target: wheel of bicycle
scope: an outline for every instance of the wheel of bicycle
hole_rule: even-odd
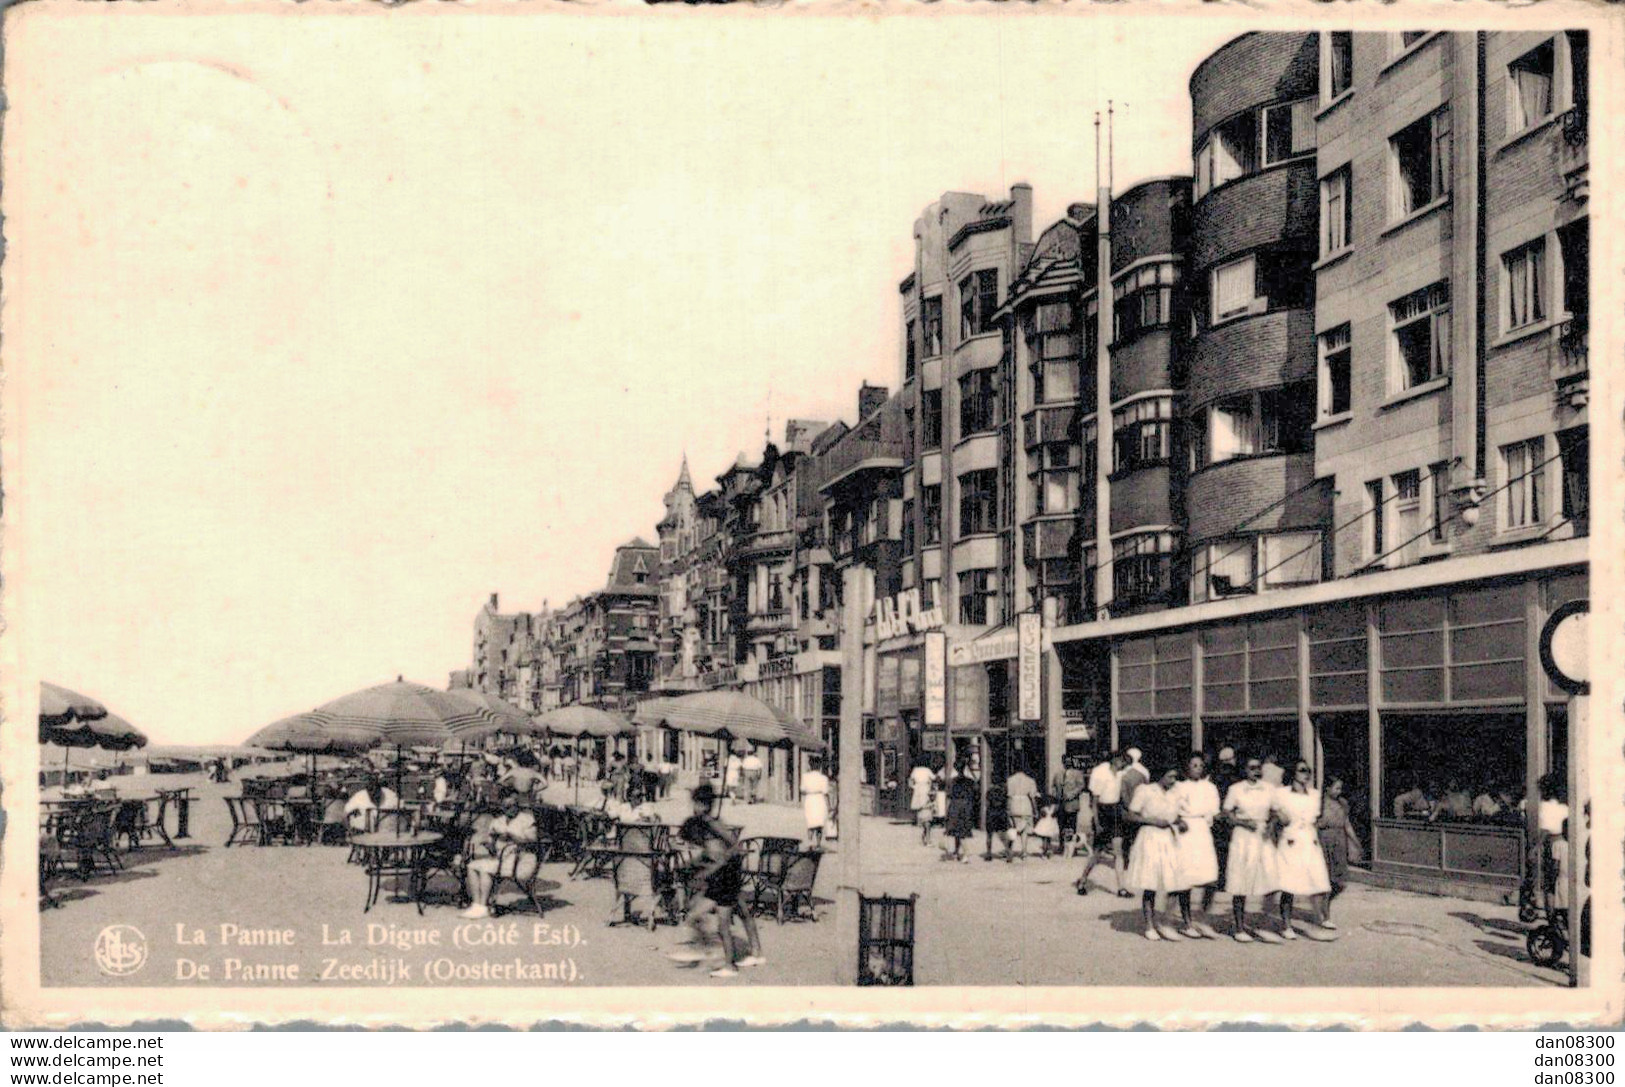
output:
[[[1528,933],[1526,945],[1531,960],[1537,965],[1544,967],[1554,967],[1562,958],[1566,949],[1566,941],[1554,926],[1544,925]]]

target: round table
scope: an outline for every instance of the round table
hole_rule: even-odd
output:
[[[415,903],[419,914],[423,914],[423,853],[426,848],[440,842],[445,835],[433,832],[402,833],[391,831],[380,831],[352,836],[350,843],[363,852],[363,862],[369,878],[365,913],[377,902],[385,876],[406,874],[409,878],[408,901]]]

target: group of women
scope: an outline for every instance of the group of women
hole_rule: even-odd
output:
[[[1132,842],[1120,892],[1140,891],[1145,938],[1152,941],[1219,938],[1209,919],[1215,894],[1221,890],[1230,896],[1233,921],[1232,938],[1239,942],[1279,942],[1299,938],[1293,923],[1296,900],[1307,897],[1315,922],[1301,931],[1312,939],[1331,940],[1336,926],[1330,919],[1330,902],[1342,879],[1334,880],[1321,830],[1336,826],[1346,833],[1347,813],[1338,780],[1329,781],[1326,798],[1314,787],[1312,766],[1297,760],[1283,785],[1271,785],[1263,779],[1263,760],[1252,756],[1243,762],[1243,776],[1220,797],[1218,788],[1208,776],[1205,756],[1195,752],[1188,759],[1183,776],[1175,769],[1136,787],[1120,814]],[[1277,896],[1277,929],[1249,924],[1248,903],[1264,911],[1271,895]],[[1159,895],[1177,906],[1178,922],[1166,924],[1156,906]],[[1333,851],[1333,861],[1346,873],[1347,854]],[[1193,909],[1193,892],[1200,891],[1199,906]]]

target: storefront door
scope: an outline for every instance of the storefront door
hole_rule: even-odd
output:
[[[1341,714],[1318,714],[1315,719],[1316,735],[1324,759],[1318,769],[1322,790],[1334,777],[1342,780],[1344,797],[1348,804],[1350,819],[1362,843],[1371,843],[1370,806],[1370,744],[1369,723],[1365,713]]]

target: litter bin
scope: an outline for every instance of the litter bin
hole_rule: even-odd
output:
[[[860,895],[857,985],[862,986],[912,986],[914,982],[915,895],[899,898],[886,896],[871,898]]]

